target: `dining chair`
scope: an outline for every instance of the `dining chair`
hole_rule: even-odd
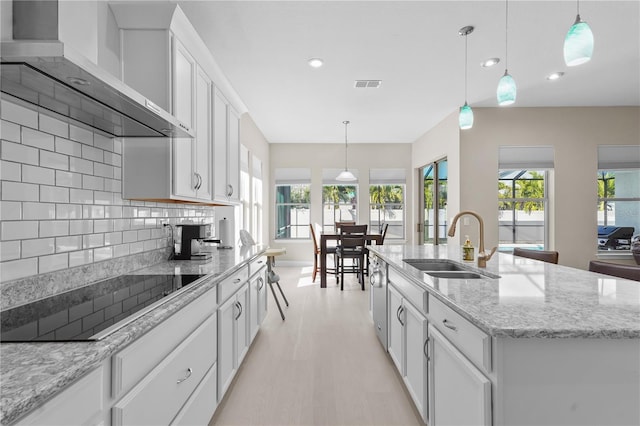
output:
[[[315,281],[317,274],[320,270],[319,258],[321,254],[320,242],[318,237],[321,232],[320,225],[316,224],[309,224],[312,238],[314,246],[314,263],[312,275],[312,282],[316,282]],[[326,250],[326,254],[334,254],[334,268],[326,268],[327,272],[330,272],[337,276],[337,264],[335,255],[336,253],[336,246],[327,246]]]
[[[336,233],[340,233],[341,229],[341,227],[345,225],[350,226],[354,225],[357,223],[354,221],[339,221],[335,222],[335,231]]]
[[[336,250],[336,256],[338,261],[337,266],[340,273],[339,279],[340,283],[341,291],[344,289],[344,272],[358,274],[358,278],[363,291],[365,290],[364,279],[365,247],[365,236],[367,231],[368,225],[343,225],[341,228],[339,243]],[[349,267],[345,263],[345,259],[351,259],[352,263]]]
[[[558,262],[559,253],[556,251],[530,250],[531,249],[514,248],[513,255],[516,256],[528,258],[538,260],[549,263],[557,264]]]
[[[591,260],[589,264],[589,271],[627,279],[638,281],[640,281],[640,266],[623,264],[618,264],[610,262],[600,261],[595,261]]]
[[[387,231],[388,227],[388,223],[381,223],[379,228],[379,232],[381,236],[381,238],[377,245],[382,245],[386,236]],[[365,275],[369,276],[369,250],[365,245]],[[370,240],[369,242],[366,242],[366,246],[371,244]]]

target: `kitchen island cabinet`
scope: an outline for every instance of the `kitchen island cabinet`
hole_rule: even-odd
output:
[[[636,282],[504,254],[493,257],[484,271],[461,261],[460,248],[443,246],[390,246],[371,246],[370,250],[389,266],[389,343],[393,346],[392,311],[408,305],[425,316],[428,328],[426,349],[418,339],[404,349],[416,358],[421,355],[428,365],[423,378],[428,385],[428,422],[430,426],[457,424],[518,425],[522,424],[553,425],[573,424],[590,425],[640,424],[640,413],[637,402],[640,398],[640,290]],[[459,262],[475,272],[492,274],[499,278],[457,279],[430,276],[406,263],[403,259],[436,259]],[[392,284],[395,273],[426,293],[424,298],[407,286]],[[390,349],[391,359],[398,359],[397,350]]]
[[[126,425],[126,418],[149,408],[144,402],[155,392],[177,395],[156,414],[162,414],[161,424],[205,424],[212,416],[218,401],[222,396],[217,390],[217,363],[219,359],[216,334],[218,323],[217,312],[223,291],[221,285],[227,277],[243,276],[242,286],[247,287],[249,264],[262,258],[265,247],[253,247],[216,252],[209,261],[169,261],[131,272],[142,275],[203,275],[207,276],[184,288],[180,293],[99,341],[87,342],[29,343],[4,343],[0,345],[0,423],[4,425],[36,423],[43,424],[94,424],[109,425],[121,419]],[[180,385],[186,385],[189,389],[183,390]],[[162,390],[165,385],[173,390]],[[83,407],[75,407],[80,402]]]

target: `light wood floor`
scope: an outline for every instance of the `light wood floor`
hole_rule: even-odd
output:
[[[276,265],[283,289],[291,305],[285,311],[286,321],[282,321],[270,292],[268,296],[268,315],[234,381],[211,421],[209,426],[218,425],[422,425],[421,421],[390,359],[377,339],[368,310],[369,288],[363,293],[353,274],[345,279],[345,290],[341,293],[333,277],[328,276],[328,289],[319,289],[319,277],[311,284],[311,267],[287,267]]]

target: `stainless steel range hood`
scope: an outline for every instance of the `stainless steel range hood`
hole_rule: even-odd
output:
[[[147,99],[142,95],[57,39],[57,1],[15,1],[13,9],[14,19],[14,41],[1,42],[1,55],[1,91],[45,110],[76,121],[116,137],[194,137],[193,130]],[[44,13],[34,13],[33,7],[48,8]],[[52,3],[56,6],[54,15],[51,8]]]

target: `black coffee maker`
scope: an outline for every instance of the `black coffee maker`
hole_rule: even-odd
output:
[[[181,244],[180,245],[180,252],[175,254],[174,259],[181,260],[203,260],[211,257],[211,253],[207,252],[200,252],[199,248],[194,250],[194,246],[199,247],[201,246],[198,244],[192,244],[193,241],[197,242],[211,237],[211,224],[178,224]]]

